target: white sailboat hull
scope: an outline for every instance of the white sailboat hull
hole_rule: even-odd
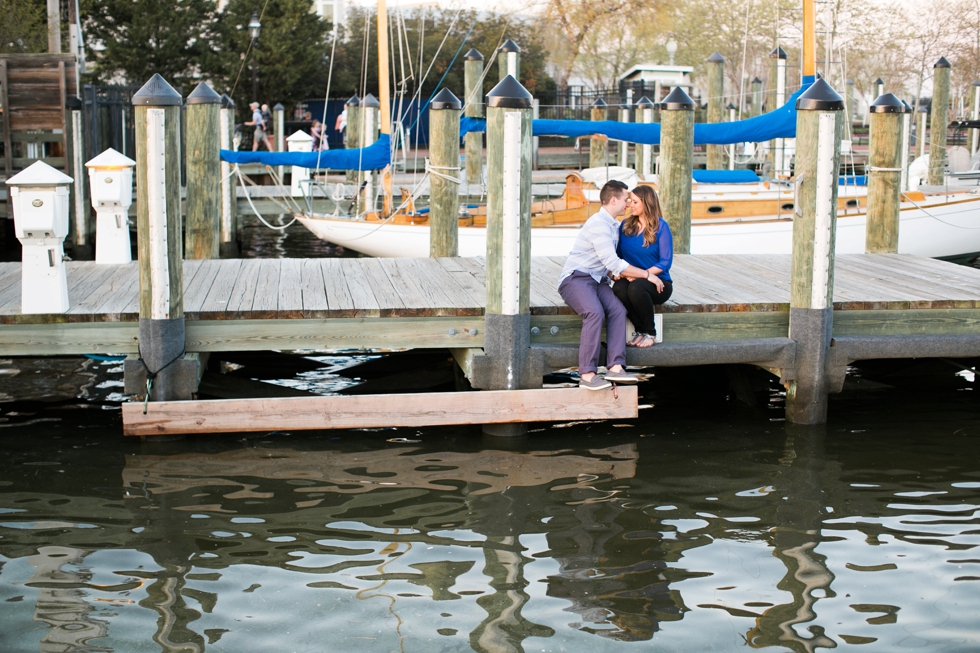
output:
[[[968,199],[945,202],[918,203],[922,208],[908,206],[900,212],[899,252],[930,257],[947,257],[980,252],[980,197],[970,195]],[[409,225],[374,223],[342,218],[300,216],[298,220],[319,238],[370,256],[381,257],[427,257],[429,253],[429,227],[425,225]],[[790,254],[792,249],[792,219],[696,224],[692,226],[692,254]],[[531,256],[567,256],[579,231],[579,226],[532,228]],[[838,215],[836,252],[844,254],[865,252],[866,215]],[[482,227],[460,227],[459,232],[459,255],[465,257],[486,255],[486,229]]]

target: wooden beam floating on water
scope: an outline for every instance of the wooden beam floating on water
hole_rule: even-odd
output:
[[[615,390],[592,391],[574,388],[446,393],[432,393],[198,401],[169,401],[148,403],[145,416],[143,403],[123,403],[123,433],[128,436],[147,436],[238,432],[432,426],[592,419],[635,418],[638,414],[638,392],[636,386],[620,386]]]

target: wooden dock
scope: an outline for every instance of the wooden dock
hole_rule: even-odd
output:
[[[187,352],[295,349],[481,348],[484,343],[485,267],[482,258],[402,259],[251,259],[184,261],[184,299]],[[980,333],[980,270],[931,259],[893,254],[838,255],[834,283],[833,336],[974,335]],[[789,321],[790,256],[690,256],[678,255],[671,271],[676,286],[672,300],[662,307],[664,345],[787,337]],[[43,356],[101,353],[129,354],[137,352],[138,286],[137,263],[101,267],[89,262],[71,262],[68,269],[71,309],[64,315],[21,315],[20,310],[20,263],[0,263],[0,352],[4,355]],[[577,345],[581,321],[557,294],[557,282],[563,263],[562,258],[535,258],[532,264],[531,305],[532,345]],[[630,363],[655,355],[630,350]],[[656,346],[662,356],[670,347]]]

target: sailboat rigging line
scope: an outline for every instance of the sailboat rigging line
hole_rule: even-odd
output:
[[[284,226],[276,226],[272,225],[265,220],[258,211],[253,203],[250,195],[246,191],[245,196],[256,217],[266,226],[272,230],[283,231],[294,223],[297,219],[296,217]],[[239,179],[243,187],[245,184],[245,180],[237,164],[235,166]],[[284,212],[290,212],[288,209]],[[250,182],[255,186],[254,182]]]
[[[746,65],[746,56],[748,37],[750,9],[752,4],[752,0],[746,0],[745,29],[743,39],[743,45],[741,69],[741,73],[739,77],[739,91],[738,118],[741,121],[743,109],[745,102],[745,85],[747,78],[745,73]]]
[[[235,81],[229,94],[229,97],[233,97],[246,62],[248,61],[249,54],[255,41],[255,38],[250,38],[249,43],[243,58],[238,72]],[[260,23],[269,2],[269,0],[266,0],[259,15]]]
[[[971,230],[980,229],[980,227],[972,227],[956,225],[945,221],[933,215],[917,204],[916,202],[909,198],[907,194],[902,193],[904,200],[909,202],[927,216],[948,226],[961,229]],[[970,213],[976,210],[968,208],[963,210],[951,212],[955,214],[960,213]]]
[[[329,101],[329,96],[332,80],[332,74],[335,58],[335,52],[337,37],[337,26],[334,24],[333,35],[333,39],[330,58],[330,64],[328,72],[328,77],[324,99],[324,106],[322,111],[320,141],[317,145],[318,154],[316,167],[314,173],[314,180],[320,169],[320,159],[322,155],[322,147],[324,140],[323,133],[330,133],[325,123]]]

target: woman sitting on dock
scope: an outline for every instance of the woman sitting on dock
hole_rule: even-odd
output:
[[[645,349],[656,344],[656,332],[654,320],[654,306],[664,304],[672,295],[672,282],[669,272],[673,258],[673,241],[669,226],[662,216],[659,200],[655,191],[647,186],[638,186],[630,192],[627,200],[631,214],[621,222],[617,254],[628,263],[647,272],[647,278],[620,278],[614,283],[613,291],[626,308],[627,314],[637,331],[627,345]]]

